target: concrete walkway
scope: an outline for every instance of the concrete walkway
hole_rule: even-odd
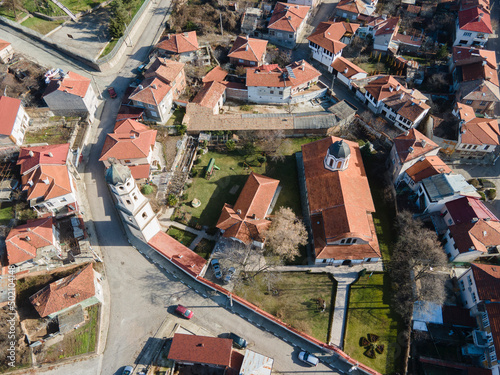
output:
[[[159,221],[161,226],[165,228],[174,227],[196,235],[196,237],[193,241],[189,247],[192,251],[196,247],[201,240],[204,239],[215,241],[217,241],[216,236],[212,235],[208,235],[205,230],[197,230],[178,222],[166,219],[159,218]]]
[[[293,272],[330,273],[334,277],[337,282],[337,289],[335,299],[335,304],[333,317],[330,323],[330,344],[333,344],[343,349],[343,344],[348,306],[349,289],[351,284],[358,279],[359,272],[366,268],[366,273],[373,272],[383,272],[383,264],[380,262],[376,263],[369,263],[350,266],[287,266],[276,267],[274,270],[284,272]]]

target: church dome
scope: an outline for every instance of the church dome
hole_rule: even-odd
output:
[[[345,159],[349,157],[351,152],[348,144],[342,140],[334,142],[332,145],[329,146],[328,153],[337,159]]]
[[[105,179],[107,183],[111,185],[124,184],[131,177],[131,173],[130,169],[126,166],[120,164],[115,160],[111,161],[110,159],[111,164],[109,168],[105,171]]]

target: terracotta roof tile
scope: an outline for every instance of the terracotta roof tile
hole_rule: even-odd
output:
[[[453,56],[453,60],[457,66],[464,65],[476,62],[486,61],[493,66],[496,66],[496,58],[495,51],[481,49],[470,47],[466,47],[454,46],[452,52]]]
[[[490,1],[488,0],[461,0],[460,5],[460,10],[464,10],[477,7],[486,11],[490,14]]]
[[[351,152],[348,167],[345,171],[330,171],[324,167],[324,159],[330,146],[341,139],[333,136],[301,146],[302,150],[308,199],[317,258],[356,259],[374,257],[380,257],[380,252],[371,213],[375,211],[358,144],[354,142],[343,140],[349,147]],[[332,242],[353,236],[366,240],[369,244],[337,245],[328,245],[327,242]]]
[[[487,101],[500,102],[500,90],[498,86],[488,80],[477,79],[479,80],[467,81],[463,82],[459,85],[458,94],[459,98],[464,101],[468,100]]]
[[[53,221],[52,217],[48,217],[28,222],[27,224],[21,225],[11,229],[5,241],[6,246],[7,260],[8,264],[10,265],[26,261],[36,257],[38,249],[54,245],[53,238]]]
[[[408,94],[403,92],[398,95],[390,97],[384,103],[389,107],[396,113],[401,116],[413,122],[417,120],[422,114],[430,109],[430,106],[423,101],[415,100]]]
[[[304,6],[284,3],[278,2],[275,7],[272,14],[271,18],[268,24],[269,29],[281,30],[291,32],[296,32],[306,17],[310,8],[309,6]]]
[[[423,160],[419,161],[406,170],[405,172],[414,182],[418,182],[426,178],[437,174],[444,173],[450,173],[453,171],[437,156],[426,156]]]
[[[141,83],[132,93],[129,97],[129,99],[143,103],[149,104],[154,106],[158,106],[163,100],[170,91],[172,87],[161,80],[155,77],[153,77],[144,79]]]
[[[461,126],[461,132],[460,137],[461,143],[479,145],[499,145],[500,129],[499,130],[498,120],[494,119],[480,118],[476,117]]]
[[[11,43],[3,40],[1,38],[0,41],[0,51],[1,51],[11,45]]]
[[[347,78],[351,78],[354,75],[359,73],[363,73],[368,74],[364,70],[359,67],[345,58],[341,56],[334,60],[334,61],[331,65],[333,69],[340,73]]]
[[[18,113],[21,106],[21,100],[15,98],[11,98],[6,96],[0,96],[0,114],[1,112],[0,121],[0,134],[10,136],[12,132],[15,122]]]
[[[347,45],[339,41],[346,35],[352,35],[359,28],[359,24],[343,22],[332,22],[321,22],[307,39],[312,42],[335,54],[341,51],[346,46]]]
[[[375,36],[391,34],[396,33],[399,27],[398,25],[399,21],[399,17],[390,17],[392,18],[388,18],[384,23],[384,21],[377,26],[377,31],[375,32]]]
[[[365,5],[362,0],[342,0],[337,4],[336,9],[356,14],[359,14],[364,12],[366,7],[366,3]]]
[[[491,34],[493,32],[491,22],[490,14],[478,7],[468,9],[459,11],[458,16],[459,28],[462,30]]]
[[[219,66],[217,66],[211,70],[202,80],[203,83],[212,82],[212,81],[223,82],[226,77],[228,73],[223,69]]]
[[[481,62],[477,62],[461,66],[462,77],[461,77],[463,81],[487,80],[499,87],[498,73],[497,71],[496,58],[491,65],[485,61]]]
[[[256,62],[258,64],[262,64],[266,51],[266,47],[269,41],[264,40],[246,37],[242,36],[238,36],[233,45],[227,56],[231,58],[239,59]]]
[[[461,120],[467,122],[475,118],[476,118],[475,112],[473,108],[471,106],[458,102],[455,105],[455,112],[456,110],[458,115],[457,117]]]
[[[500,223],[496,221],[486,221],[481,219],[475,222],[464,222],[449,226],[450,233],[452,234],[455,244],[455,246],[460,253],[464,253],[469,252],[471,248],[484,253],[487,253],[489,248],[499,246],[500,244]]]
[[[60,144],[43,146],[27,147],[21,149],[18,159],[17,165],[20,165],[22,175],[39,165],[65,165],[67,160],[70,144],[66,143],[67,144]],[[33,156],[29,156],[31,151]]]
[[[488,219],[492,221],[500,221],[484,204],[480,199],[471,197],[464,196],[464,197],[445,203],[446,208],[452,219],[455,224],[470,222],[475,218],[482,219]]]
[[[213,81],[211,82],[205,83],[201,90],[196,95],[192,102],[208,108],[214,108],[218,102],[225,92],[226,86],[222,83]]]
[[[156,48],[161,49],[176,54],[178,54],[195,51],[199,49],[199,44],[198,46],[196,31],[193,31],[176,34],[170,34],[156,45]]]
[[[285,82],[283,78],[283,73],[287,70],[279,68],[276,68],[271,71],[267,71],[265,66],[257,68],[251,68],[246,70],[246,86],[265,87],[290,87],[288,86],[296,87],[316,79],[322,74],[307,62],[305,60],[301,60],[288,65],[293,71],[296,78],[288,77]]]
[[[63,78],[52,78],[43,95],[46,96],[53,92],[57,90],[72,94],[84,98],[88,90],[91,83],[91,80],[76,73],[68,71]]]
[[[491,265],[474,263],[470,265],[471,267],[476,286],[477,287],[478,297],[480,301],[500,301],[500,266]]]
[[[95,295],[94,274],[92,263],[91,263],[79,271],[62,279],[60,279],[48,285],[44,288],[30,297],[30,301],[41,317],[45,317],[49,315],[74,305],[92,297]]]
[[[36,169],[22,176],[22,182],[23,190],[27,192],[27,200],[42,198],[44,201],[72,193],[72,189],[71,178],[68,169],[66,165],[46,165],[42,164]]]
[[[110,158],[115,158],[119,160],[132,159],[147,158],[155,144],[157,131],[151,129],[145,125],[133,120],[129,119],[117,123],[113,133],[108,133],[101,153],[100,161],[108,160]]]
[[[224,367],[229,367],[231,363],[232,345],[233,341],[231,339],[183,334],[176,333],[173,338],[168,355],[168,359],[183,363],[193,363],[206,364]]]
[[[170,85],[179,75],[183,71],[185,64],[180,62],[163,58],[158,57],[153,63],[147,70],[144,74],[145,78],[158,78]]]
[[[490,324],[489,330],[490,329],[494,344],[496,353],[500,352],[500,303],[487,303],[485,305],[486,311],[488,315],[488,319]],[[473,374],[478,374],[478,372],[474,370]]]
[[[131,170],[132,175],[134,179],[145,179],[149,177],[150,175],[150,165],[148,164],[143,164],[139,165],[131,165],[127,167]]]
[[[416,129],[413,128],[408,131],[408,134],[403,134],[393,139],[396,150],[398,156],[399,156],[401,163],[405,163],[406,162],[425,155],[434,150],[439,148],[439,146]],[[412,150],[409,148],[412,147]]]
[[[277,189],[279,181],[265,176],[256,174],[252,172],[249,176],[234,206],[235,207],[225,204],[216,226],[220,229],[225,230],[223,236],[228,238],[233,237],[238,239],[245,243],[251,243],[253,240],[262,242],[261,232],[268,228],[271,222],[265,219],[267,216],[267,212]]]

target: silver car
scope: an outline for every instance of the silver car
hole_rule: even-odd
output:
[[[131,375],[133,372],[133,367],[131,366],[126,366],[123,370],[121,374],[122,375]]]
[[[319,359],[310,353],[306,351],[301,351],[298,356],[299,360],[300,360],[312,366],[317,366],[319,362]]]
[[[224,283],[227,284],[229,283],[231,279],[235,272],[235,268],[234,267],[230,267],[226,272],[224,279]]]

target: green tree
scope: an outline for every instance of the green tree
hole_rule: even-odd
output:
[[[112,17],[111,17],[109,25],[109,32],[112,38],[117,39],[123,36],[128,20],[127,10],[125,6],[121,0],[114,0],[111,4]]]
[[[236,145],[235,141],[230,139],[230,140],[227,141],[225,145],[226,145],[226,149],[229,151],[234,151],[236,147]]]
[[[178,202],[178,197],[176,195],[172,194],[170,194],[167,198],[167,203],[170,207],[174,207]]]
[[[445,44],[441,46],[436,56],[438,60],[443,60],[447,58],[448,54],[448,48],[446,44]]]

